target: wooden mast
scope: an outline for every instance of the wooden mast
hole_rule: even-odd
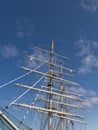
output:
[[[48,87],[50,87],[50,94],[49,99],[50,97],[49,102],[50,100],[49,107],[51,111],[52,109],[52,93],[53,81],[52,82],[53,78],[52,76],[53,68],[53,64],[52,66],[53,62],[54,50],[54,43],[52,40],[51,47],[50,53],[51,51],[50,56],[50,62],[49,73],[50,77],[49,78]],[[48,130],[52,130],[52,112],[49,112],[49,123]]]
[[[43,71],[34,70],[26,67],[20,67],[27,71],[33,72],[44,76],[47,77],[48,82],[46,85],[42,85],[42,87],[40,88],[34,86],[34,87],[21,84],[16,84],[16,85],[24,88],[27,89],[40,92],[45,94],[48,95],[48,98],[44,97],[45,98],[41,97],[37,98],[37,100],[42,100],[40,101],[45,102],[48,104],[47,108],[45,107],[33,105],[21,104],[17,103],[13,103],[14,105],[23,107],[33,109],[38,112],[40,112],[48,115],[47,122],[48,122],[47,129],[48,130],[54,130],[53,121],[54,117],[56,117],[58,118],[57,123],[55,128],[59,129],[58,125],[59,127],[60,125],[60,130],[69,130],[68,126],[68,122],[70,121],[77,122],[83,124],[87,124],[79,119],[84,119],[84,116],[79,115],[76,113],[70,112],[70,108],[78,109],[82,110],[84,109],[82,106],[74,104],[71,103],[70,100],[73,101],[80,102],[84,101],[80,98],[80,95],[75,93],[71,91],[67,91],[69,90],[68,88],[69,86],[73,86],[78,87],[79,85],[79,84],[66,79],[64,79],[63,71],[69,72],[73,72],[75,71],[66,67],[63,67],[62,63],[59,65],[54,62],[54,57],[55,55],[64,58],[63,56],[59,55],[54,53],[54,43],[52,40],[51,44],[51,48],[49,52],[50,58],[48,61],[43,59],[37,58],[38,57],[27,56],[32,60],[37,60],[46,64],[49,66],[49,70],[48,73],[44,73]],[[59,87],[55,86],[55,82],[57,82],[58,85],[59,83]],[[57,105],[57,107],[55,110],[53,104]],[[60,71],[60,72],[55,71],[56,69]],[[54,75],[54,72],[58,74],[56,75]],[[57,97],[55,101],[54,98],[54,97]],[[41,49],[39,50],[43,50],[43,51],[45,50]],[[70,76],[72,73],[71,74],[68,73]],[[75,127],[73,126],[72,126],[73,128]],[[67,59],[66,57],[65,59]]]

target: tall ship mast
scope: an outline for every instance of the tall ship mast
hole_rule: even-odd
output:
[[[17,80],[16,86],[22,88],[20,89],[25,89],[25,90],[18,98],[11,102],[11,104],[2,109],[0,114],[1,116],[1,120],[5,120],[8,124],[12,126],[7,130],[85,130],[86,128],[86,123],[84,120],[85,118],[83,114],[85,109],[83,106],[83,100],[78,92],[79,84],[69,79],[73,77],[74,70],[65,66],[65,63],[69,58],[55,53],[54,48],[54,43],[52,40],[51,45],[51,47],[49,51],[41,48],[36,47],[36,49],[45,53],[47,53],[47,54],[46,58],[44,55],[44,59],[40,56],[36,57],[32,55],[27,56],[29,60],[34,61],[36,61],[36,63],[40,63],[40,65],[37,65],[35,69],[30,68],[25,66],[21,66],[22,69],[27,72],[27,75],[33,73],[33,77],[35,75],[34,80],[36,81],[31,85],[20,83]],[[15,124],[15,122],[6,116],[5,110],[9,109],[10,105],[15,106],[13,107],[18,107],[26,111],[26,115],[20,120],[18,124]],[[30,96],[32,100],[28,103],[19,101],[26,93],[31,92]],[[24,123],[25,118],[27,117],[29,113],[33,113],[32,118],[27,121],[28,122]],[[22,127],[22,125],[27,123],[27,127]],[[29,123],[31,119],[31,124],[32,125],[28,126]],[[39,75],[39,80],[36,75]],[[37,77],[37,81],[36,80]]]

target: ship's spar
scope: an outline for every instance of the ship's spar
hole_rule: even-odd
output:
[[[70,120],[70,124],[72,124],[72,129],[74,130],[74,122],[77,122],[83,124],[87,124],[81,120],[85,119],[84,118],[83,116],[77,114],[71,113],[70,112],[69,107],[73,108],[73,107],[77,109],[84,109],[83,107],[76,105],[74,105],[70,103],[68,103],[69,99],[70,99],[74,100],[78,102],[82,102],[82,100],[79,95],[71,92],[68,92],[68,87],[67,85],[79,86],[79,84],[68,80],[63,79],[63,69],[66,69],[68,71],[73,72],[74,70],[62,66],[62,62],[60,65],[55,64],[54,61],[54,56],[56,55],[63,58],[68,59],[67,57],[64,57],[60,55],[54,53],[54,42],[52,42],[51,49],[49,53],[50,53],[50,61],[46,61],[35,57],[29,56],[29,57],[31,60],[34,59],[45,63],[49,65],[49,69],[48,73],[44,73],[40,71],[33,70],[26,67],[21,67],[24,69],[28,71],[34,72],[44,76],[47,76],[48,80],[47,86],[43,86],[43,88],[44,89],[42,89],[34,87],[21,84],[17,84],[17,86],[23,87],[31,90],[40,91],[42,93],[47,93],[48,95],[48,99],[43,98],[39,98],[37,99],[47,103],[48,104],[47,108],[39,107],[32,105],[32,106],[25,104],[13,103],[14,105],[23,107],[33,109],[39,112],[42,112],[44,117],[46,113],[47,115],[46,122],[48,122],[48,129],[46,130],[59,130],[57,129],[64,130],[69,130],[68,124]],[[59,117],[58,122],[56,125],[54,125],[53,120],[54,120],[54,116],[57,117]],[[55,88],[54,85],[54,80],[58,80],[56,81],[58,82],[60,87],[59,88]],[[57,76],[54,70],[54,67],[58,67],[60,70],[61,71],[57,73]],[[58,99],[59,97],[59,101],[54,101],[53,98],[55,95]],[[40,123],[42,124],[40,130],[43,130],[43,123],[45,126],[44,122]],[[53,104],[57,104],[58,109],[54,107]],[[60,73],[60,75],[58,78],[58,73]],[[65,85],[63,88],[63,81]],[[44,88],[48,88],[48,90],[45,90]],[[57,89],[57,92],[55,92],[53,91]],[[43,49],[37,48],[39,49],[44,51]],[[65,92],[65,93],[63,92],[64,90]],[[64,121],[65,120],[67,121]]]
[[[63,58],[64,59],[68,60],[69,58],[63,56],[55,53],[54,50],[54,43],[52,40],[50,52],[44,49],[36,47],[38,50],[46,52],[50,55],[50,58],[47,60],[39,58],[32,56],[28,56],[29,60],[36,60],[42,63],[42,65],[45,64],[49,65],[48,66],[48,70],[46,73],[42,71],[36,70],[38,69],[33,69],[26,67],[22,66],[21,68],[27,71],[27,75],[31,73],[35,73],[41,75],[41,77],[36,83],[31,86],[23,84],[18,83],[15,85],[26,89],[26,91],[21,95],[9,104],[2,112],[6,110],[9,106],[13,105],[36,111],[36,113],[42,113],[42,118],[40,122],[40,126],[38,130],[71,130],[75,130],[75,124],[78,125],[76,124],[86,125],[86,122],[83,121],[85,117],[83,115],[76,113],[79,111],[83,111],[84,109],[85,108],[81,105],[83,101],[80,94],[70,91],[70,89],[68,88],[74,87],[78,88],[79,86],[79,84],[75,82],[69,80],[63,77],[66,76],[64,75],[73,77],[73,76],[72,72],[76,72],[74,70],[63,66],[63,64],[61,61],[58,65],[55,61],[55,57]],[[42,103],[46,105],[35,105],[33,102],[31,105],[22,103],[17,103],[18,100],[29,91],[33,91],[40,92],[40,93],[45,96],[36,97],[36,100],[39,101],[44,102]],[[45,77],[47,78],[47,82],[46,85],[41,85],[41,88],[35,86]],[[1,88],[6,85],[11,83],[23,77],[24,75],[21,76],[1,86]],[[33,130],[37,130],[33,125],[35,123],[32,123],[32,128]],[[78,128],[78,130],[82,130],[81,128]],[[40,66],[36,67],[39,68],[40,68]]]

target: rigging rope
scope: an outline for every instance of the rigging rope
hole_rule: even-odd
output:
[[[24,92],[18,97],[8,105],[2,110],[2,112],[9,108],[11,105],[17,101],[28,92],[31,90],[29,89],[28,89]],[[12,83],[17,80],[24,77],[25,76],[26,76],[33,72],[34,71],[31,71],[27,73],[22,75],[15,79],[4,84],[0,86],[0,88],[1,88],[11,83]],[[31,87],[35,87],[33,86],[37,85],[37,83],[41,81],[45,76],[43,76]],[[41,65],[37,66],[34,70],[38,69],[39,68],[46,63],[42,63]],[[47,59],[47,61],[48,61],[48,60]]]
[[[28,75],[34,71],[29,71],[31,72],[27,72],[27,73],[20,76],[8,82],[3,84],[4,85],[0,85],[0,89],[7,85],[8,85],[24,77]],[[39,68],[43,65],[46,63],[44,63],[38,66],[33,70],[35,70]]]
[[[29,114],[30,110],[28,110],[22,119],[21,122],[23,122],[27,116]],[[37,93],[35,98],[34,99],[34,100],[31,105],[34,105],[36,100],[38,99],[36,98],[40,95],[38,94],[42,92],[39,91],[39,93]],[[32,122],[32,124],[31,128],[32,128],[35,118],[34,119]],[[48,73],[48,72],[47,71],[47,73]],[[41,87],[42,89],[42,86]]]
[[[28,89],[18,97],[7,106],[9,107],[10,106],[17,101],[28,92],[32,89],[30,88]],[[43,76],[34,84],[33,84],[32,88],[38,84],[45,76]]]

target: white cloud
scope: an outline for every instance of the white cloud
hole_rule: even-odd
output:
[[[83,100],[82,104],[84,107],[91,108],[95,106],[96,105],[98,105],[98,97],[95,91],[89,89],[85,89],[82,87],[77,88],[79,89],[75,88],[71,88],[71,91],[74,92],[75,92],[81,95],[82,97],[83,95]]]
[[[34,50],[33,54],[29,55],[33,58],[29,58],[28,57],[25,59],[25,63],[27,67],[32,68],[34,68],[42,63],[45,63],[40,61],[39,61],[35,59],[33,57],[47,61],[49,58],[48,54],[45,53],[39,50],[35,49]]]
[[[98,67],[98,58],[95,56],[91,54],[88,55],[83,59],[81,61],[82,64],[80,68],[79,69],[79,73],[83,73],[81,74],[92,72],[94,67]]]
[[[80,40],[76,42],[78,47],[80,48],[80,50],[77,55],[82,56],[86,55],[84,54],[89,54],[90,52],[90,45],[88,43],[90,42],[88,40],[80,39]]]
[[[95,106],[96,105],[98,105],[98,98],[95,91],[91,90],[87,90],[81,87],[78,89],[78,91],[82,96],[83,94],[84,99],[83,103],[84,107],[91,108]]]
[[[98,51],[98,43],[97,42],[84,39],[81,39],[77,41],[76,44],[80,51],[76,54],[76,55],[80,57],[81,61],[81,64],[78,70],[79,73],[86,74],[94,71],[93,70],[93,69],[98,67],[98,59],[96,55],[97,50],[96,52],[97,49]]]
[[[98,6],[98,0],[81,0],[81,8],[82,6],[85,10],[90,11],[92,12],[97,10]]]
[[[18,51],[17,51],[16,47],[10,44],[6,45],[1,48],[1,54],[3,57],[8,59],[9,58],[13,58],[17,56],[18,55]]]
[[[93,53],[93,50],[98,49],[98,43],[94,41],[92,41],[87,39],[80,39],[76,42],[76,44],[80,50],[80,51],[76,54],[80,56],[84,56],[88,54],[90,54]],[[92,50],[92,49],[94,49]]]
[[[24,19],[16,22],[17,28],[17,33],[16,31],[17,34],[16,35],[20,38],[29,38],[33,36],[34,30],[34,26],[31,21],[26,20],[28,19]]]
[[[77,90],[80,95],[86,95],[87,91],[82,87],[79,87]]]
[[[34,60],[30,60],[30,59],[26,57],[25,61],[24,61],[26,66],[29,68],[34,68],[38,65]]]
[[[71,87],[70,90],[79,94],[82,96],[87,97],[85,96],[91,97],[92,96],[96,96],[96,92],[92,90],[89,89],[87,90],[82,87],[77,88]]]
[[[78,90],[78,93],[82,94],[80,95],[91,97],[96,96],[96,92],[92,90],[87,89],[89,90],[87,90],[82,87],[81,86]]]
[[[88,97],[90,98],[85,98],[84,102],[83,103],[84,106],[90,108],[91,108],[96,105],[98,105],[98,97]]]
[[[94,96],[96,96],[96,92],[91,90],[88,90],[89,95]]]

